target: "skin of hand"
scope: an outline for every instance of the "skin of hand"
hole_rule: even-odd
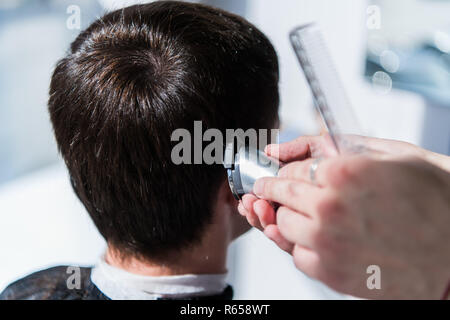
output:
[[[413,156],[424,160],[442,169],[450,172],[450,157],[445,155],[440,154],[429,151],[407,142],[376,138],[357,136],[350,136],[350,139],[356,144],[362,145],[372,152],[376,152],[387,157],[396,156],[394,157],[403,156]]]
[[[279,178],[265,178],[258,181],[254,191],[259,196],[245,195],[239,207],[240,213],[246,216],[250,224],[259,228],[282,248],[292,254],[298,269],[341,292],[365,298],[401,299],[406,298],[440,298],[450,279],[450,257],[449,253],[450,229],[450,173],[424,160],[413,146],[408,154],[408,145],[398,142],[385,141],[392,150],[401,150],[397,156],[390,155],[377,148],[378,152],[368,154],[332,157],[322,160],[316,172],[317,185],[310,184],[309,178],[312,150],[321,150],[321,155],[332,155],[332,147],[327,137],[303,137],[279,146],[268,146],[267,155],[278,154],[280,160],[289,163],[280,170]],[[379,266],[381,273],[381,289],[369,290],[367,284],[368,277],[367,268],[373,265]],[[276,214],[268,200],[280,204]],[[371,141],[370,147],[383,143],[379,139]]]

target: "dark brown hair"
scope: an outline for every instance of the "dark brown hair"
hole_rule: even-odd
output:
[[[203,5],[173,1],[159,1],[148,4],[132,6],[112,12],[97,20],[72,43],[70,52],[57,65],[52,78],[50,89],[49,110],[58,146],[68,168],[73,188],[104,238],[123,253],[144,257],[158,257],[178,249],[184,248],[200,239],[205,226],[211,221],[212,208],[219,185],[225,178],[225,171],[218,165],[174,165],[171,160],[171,133],[178,128],[185,128],[192,133],[194,120],[203,120],[203,128],[218,128],[224,132],[226,128],[271,128],[276,123],[278,108],[278,65],[276,53],[268,39],[256,28],[241,17]]]

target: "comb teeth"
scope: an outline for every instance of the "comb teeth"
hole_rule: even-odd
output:
[[[332,138],[337,150],[341,152],[348,148],[348,141],[342,136],[345,134],[360,134],[360,130],[343,86],[322,35],[320,28],[315,24],[310,24],[294,29],[290,34],[290,40],[312,92],[315,102],[316,107],[320,113],[327,127],[329,133]]]

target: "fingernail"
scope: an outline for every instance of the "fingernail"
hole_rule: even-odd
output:
[[[242,215],[244,214],[240,213],[243,211],[244,207],[242,203],[240,202],[239,201],[238,208],[238,212]]]
[[[264,152],[269,155],[271,155],[278,154],[279,146],[280,145],[274,144],[270,144],[268,145],[264,148]]]
[[[263,179],[260,179],[256,181],[253,187],[253,191],[256,196],[261,197],[262,197],[263,192],[264,188],[264,183],[265,183]]]
[[[253,211],[255,212],[259,219],[261,225],[264,229],[266,226],[265,220],[261,219],[260,214],[261,213],[259,209],[261,207],[257,205],[258,202],[263,201],[265,200],[258,200],[254,202],[253,207]]]

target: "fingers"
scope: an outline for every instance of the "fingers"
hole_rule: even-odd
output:
[[[258,217],[253,209],[253,203],[259,199],[253,195],[247,194],[245,195],[244,195],[238,207],[238,211],[242,214],[241,215],[245,216],[249,224],[254,227],[262,231],[263,227]]]
[[[280,207],[277,211],[277,223],[279,230],[281,234],[288,242],[297,244],[307,248],[313,248],[313,243],[315,231],[317,229],[316,225],[316,221],[300,213],[294,211],[286,207]]]
[[[272,224],[267,226],[264,230],[264,234],[271,240],[281,249],[285,251],[290,254],[292,254],[292,251],[294,247],[294,244],[285,239],[280,232],[278,226],[274,224]]]
[[[308,184],[315,187],[315,189],[308,188],[314,192],[317,196],[324,188],[333,187],[338,190],[345,185],[351,184],[355,177],[360,175],[362,171],[366,170],[374,160],[381,160],[380,156],[371,154],[352,155],[348,155],[323,159],[317,162],[317,166],[314,172],[314,184],[311,175],[311,166],[317,159],[309,159],[290,163],[281,168],[278,173],[278,179],[287,180],[293,180],[304,184]],[[281,181],[277,183],[269,181],[269,183],[267,178],[263,178],[261,183],[259,180],[255,183],[255,187],[262,188],[259,184],[263,184],[264,195],[277,192],[271,188],[279,188],[282,183]],[[263,197],[266,199],[276,201],[269,198]],[[281,202],[281,204],[287,205],[287,203]],[[303,210],[303,212],[310,212]]]
[[[253,203],[253,209],[259,219],[260,222],[263,228],[266,228],[266,226],[277,223],[276,222],[276,218],[275,211],[271,204],[264,200],[259,199]]]
[[[322,136],[303,136],[291,141],[279,145],[273,144],[266,146],[265,152],[270,156],[278,159],[284,162],[289,162],[303,160],[312,156],[317,157],[326,157],[333,156],[337,154],[332,140],[329,135],[324,135]]]
[[[272,201],[300,212],[306,212],[308,213],[314,209],[313,205],[317,199],[318,199],[322,196],[321,189],[308,183],[302,181],[276,177],[272,177],[268,178],[258,179],[254,186],[254,192],[259,198]]]
[[[292,162],[286,165],[279,170],[278,175],[280,178],[284,178],[294,180],[300,180],[307,183],[314,183],[311,180],[311,165],[318,159],[307,159],[307,160]],[[317,164],[318,166],[314,173],[315,184],[319,186],[323,186],[327,184],[327,179],[326,175],[328,171],[327,169],[331,160],[321,159]]]
[[[309,249],[306,244],[309,242],[308,230],[313,230],[311,220],[300,214],[284,207],[280,207],[278,211],[278,222],[280,226],[274,224],[270,224],[266,226],[263,233],[281,249],[288,253],[293,255],[294,263],[296,267],[307,275],[313,278],[320,278],[320,261],[319,256],[316,252]],[[255,203],[262,200],[257,200],[255,196],[247,195],[246,204]],[[245,209],[242,201],[239,205],[239,211],[246,216],[251,210]],[[299,242],[295,244],[289,239],[293,239]],[[290,238],[286,238],[283,234],[287,234]],[[280,227],[283,228],[283,233],[280,231]]]
[[[264,200],[259,199],[253,195],[248,194],[243,196],[242,201],[242,207],[238,207],[239,212],[246,217],[250,225],[262,230],[267,226],[276,222],[275,215],[275,211],[271,204]]]
[[[275,211],[271,205],[267,201],[259,199],[252,195],[247,194],[243,196],[243,198],[238,207],[239,212],[246,217],[249,224],[263,231],[266,236],[273,241],[283,250],[291,254],[294,245],[285,239],[281,234],[278,228],[275,224],[276,222]]]
[[[323,278],[323,272],[319,254],[315,251],[297,244],[294,244],[283,237],[283,236],[276,225],[270,225],[264,230],[264,234],[270,239],[275,242],[278,247],[283,250],[292,255],[294,263],[297,268],[308,276],[315,279],[319,279]]]
[[[312,278],[319,279],[320,277],[320,271],[321,267],[320,262],[320,257],[316,252],[298,245],[295,245],[292,253],[294,261],[295,266],[304,273],[308,276]]]
[[[265,151],[267,155],[278,159],[284,162],[288,162],[298,160],[302,160],[309,157],[309,146],[310,142],[309,139],[319,139],[319,137],[300,137],[292,141],[277,145],[278,144],[271,144],[266,146]]]

